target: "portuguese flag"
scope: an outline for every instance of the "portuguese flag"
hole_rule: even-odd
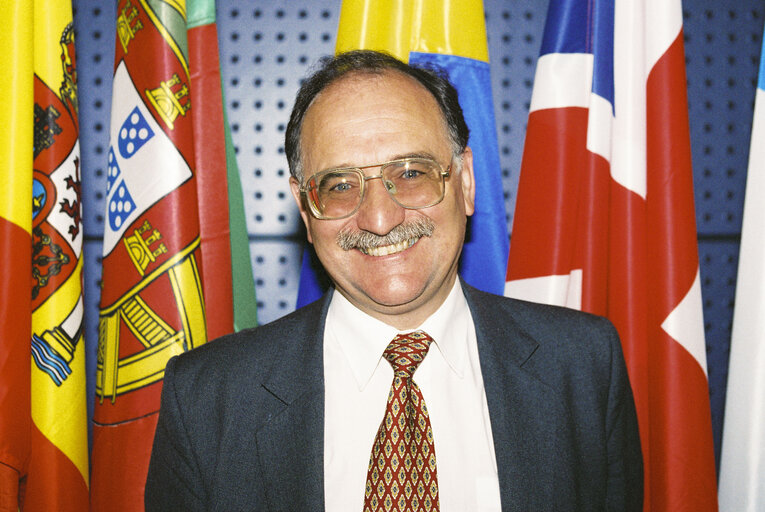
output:
[[[117,29],[103,252],[103,287],[101,297],[93,438],[91,506],[96,511],[142,510],[144,487],[159,406],[164,368],[169,358],[224,334],[255,324],[254,291],[236,166],[227,141],[220,80],[214,2],[156,2],[149,0],[121,0],[117,7]],[[236,272],[236,282],[242,287],[235,294],[232,276]],[[235,262],[244,263],[240,268],[232,268]]]

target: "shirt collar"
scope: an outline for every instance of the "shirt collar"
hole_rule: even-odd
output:
[[[432,337],[441,356],[452,370],[461,378],[467,361],[467,340],[469,324],[473,321],[459,281],[457,278],[453,287],[443,304],[416,329],[401,331],[359,310],[340,293],[335,290],[328,311],[326,325],[327,333],[336,340],[349,365],[360,390],[368,384],[375,370],[382,360],[382,354],[392,339],[399,333],[422,330]]]

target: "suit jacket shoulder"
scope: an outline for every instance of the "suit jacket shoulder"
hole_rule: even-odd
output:
[[[323,503],[323,326],[329,299],[321,300],[272,323],[223,337],[171,359],[166,368],[161,406],[145,493],[146,510],[263,510],[314,509],[309,503]]]
[[[324,320],[329,301],[325,299],[313,303],[271,323],[224,336],[176,357],[170,366],[178,386],[194,384],[185,391],[208,394],[219,387],[233,385],[237,386],[249,382],[270,382],[281,399],[289,401],[293,395],[303,389],[305,382],[322,376],[315,373],[323,368],[320,361],[318,365],[315,355],[322,355]],[[205,380],[208,386],[197,386],[199,379]],[[300,368],[301,372],[289,372],[288,368]]]
[[[642,502],[642,461],[634,404],[617,333],[608,319],[569,309],[532,303],[487,294],[463,285],[475,324],[482,371],[489,409],[504,510],[640,510]]]
[[[558,387],[562,379],[587,373],[594,379],[608,379],[610,366],[614,357],[623,361],[621,347],[617,333],[610,321],[602,317],[567,308],[535,303],[498,296],[466,288],[466,293],[476,327],[492,351],[498,349],[505,353],[504,357],[523,367],[551,386]]]

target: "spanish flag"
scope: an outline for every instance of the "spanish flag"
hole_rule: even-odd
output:
[[[107,181],[103,255],[103,287],[101,296],[93,437],[91,509],[95,511],[143,511],[143,492],[158,413],[164,369],[169,358],[235,329],[255,324],[254,288],[248,254],[231,245],[232,231],[241,235],[241,191],[237,202],[228,199],[239,191],[238,176],[227,140],[220,79],[214,4],[211,0],[155,2],[147,0],[120,0],[117,6],[117,29]],[[243,293],[234,294],[232,276],[235,271]],[[234,259],[247,262],[238,270],[231,270]],[[232,227],[232,219],[239,219],[238,230]],[[244,236],[243,251],[249,250]]]
[[[0,171],[0,245],[3,253],[0,262],[0,364],[0,510],[80,511],[88,508],[88,471],[85,349],[83,340],[82,265],[81,173],[79,153],[77,91],[71,4],[69,0],[36,0],[30,3],[4,2],[0,8],[0,16],[4,29],[0,38],[0,50],[12,62],[0,90],[9,103],[1,112],[0,159],[5,163]]]
[[[396,2],[377,0],[344,0],[341,11],[336,46],[337,53],[358,49],[384,51],[414,66],[437,66],[445,71],[456,88],[470,133],[468,144],[473,149],[476,186],[476,211],[468,221],[466,240],[461,259],[460,274],[470,284],[485,291],[502,294],[504,290],[506,262],[509,244],[493,106],[483,5],[481,0],[446,2],[435,0],[407,0]],[[326,281],[315,255],[307,250],[303,260],[297,306],[304,305],[318,298]]]

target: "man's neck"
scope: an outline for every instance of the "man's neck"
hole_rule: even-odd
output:
[[[358,309],[372,317],[402,332],[417,329],[433,314],[440,308],[447,298],[454,286],[456,279],[456,274],[452,279],[448,280],[440,288],[437,293],[428,298],[421,296],[410,303],[396,306],[379,305],[379,307],[367,307],[354,301],[339,289],[335,289],[340,293],[353,305]]]

